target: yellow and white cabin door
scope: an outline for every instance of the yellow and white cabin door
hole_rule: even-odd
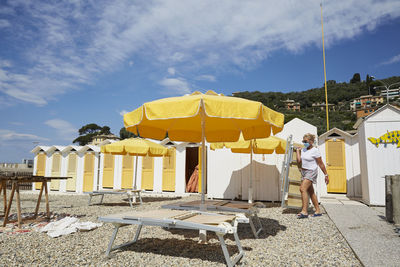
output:
[[[198,193],[202,193],[202,179],[203,181],[202,166],[203,162],[202,161],[201,150],[202,152],[202,147],[199,147],[198,152],[198,166],[199,170],[198,172],[199,176],[198,183]],[[205,158],[206,160],[205,165],[205,169],[207,172],[207,155],[206,153]],[[207,181],[205,178],[205,188],[207,188]],[[206,192],[204,193],[207,193],[207,189]],[[206,150],[207,152],[207,149]]]
[[[110,154],[104,154],[104,158],[103,175],[103,180],[102,184],[103,188],[113,188],[114,186],[114,155]]]
[[[40,153],[37,155],[37,159],[36,174],[38,176],[45,176],[46,162],[46,154],[42,153]],[[40,191],[42,183],[40,182],[36,182],[35,185],[35,189],[39,189]]]
[[[67,179],[66,186],[66,190],[69,191],[76,191],[76,186],[77,172],[76,174],[77,168],[77,154],[72,152],[68,155],[68,156],[67,177],[73,177],[68,179]]]
[[[145,156],[142,161],[142,179],[141,188],[145,190],[153,190],[154,182],[154,161],[153,157]]]
[[[93,153],[87,153],[84,157],[84,166],[83,185],[83,191],[85,192],[89,192],[93,191],[94,179],[94,161],[95,157]]]
[[[329,183],[327,189],[327,193],[347,193],[346,165],[345,167],[345,143],[343,139],[330,139],[326,141],[325,148],[326,146],[327,171],[329,175]]]
[[[122,168],[121,187],[123,189],[132,189],[133,187],[133,173],[134,169],[133,164],[134,156],[124,155],[122,159]]]
[[[52,156],[52,163],[51,176],[54,177],[60,177],[61,175],[61,154],[57,152],[54,152]],[[50,187],[51,190],[59,190],[60,184],[60,180],[51,180]]]
[[[163,159],[163,170],[162,187],[162,191],[170,191],[174,192],[175,190],[175,184],[176,156],[176,152],[175,148],[173,148],[169,150],[168,155],[164,156]]]

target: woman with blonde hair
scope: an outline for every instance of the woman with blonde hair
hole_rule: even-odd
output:
[[[316,184],[317,180],[319,166],[325,176],[325,183],[328,184],[329,180],[328,174],[325,166],[322,160],[321,155],[318,149],[314,146],[315,136],[309,133],[304,135],[303,140],[304,148],[296,148],[297,162],[301,168],[301,173],[302,179],[300,189],[302,200],[302,208],[301,212],[296,217],[300,219],[304,218],[308,218],[308,194],[315,208],[315,212],[311,217],[317,217],[322,215],[319,206],[317,197],[314,191],[313,184]]]

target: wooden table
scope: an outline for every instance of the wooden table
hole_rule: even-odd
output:
[[[43,192],[44,189],[45,193],[46,208],[47,218],[50,218],[50,211],[48,197],[48,191],[47,182],[53,180],[58,180],[72,178],[70,177],[51,177],[28,175],[22,175],[17,173],[13,175],[12,174],[0,175],[0,195],[3,190],[4,216],[3,227],[9,222],[8,218],[12,203],[15,191],[16,193],[16,197],[18,221],[18,226],[20,229],[22,222],[20,198],[19,185],[23,183],[32,182],[42,182],[41,187],[38,199],[36,205],[34,216],[33,218],[36,219],[38,212]],[[7,182],[12,182],[12,187],[10,197],[7,205],[6,184]]]

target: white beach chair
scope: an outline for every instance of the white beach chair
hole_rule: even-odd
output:
[[[100,190],[89,192],[84,192],[84,193],[89,195],[88,205],[90,206],[91,205],[91,201],[93,196],[101,196],[100,202],[97,204],[102,204],[104,197],[104,195],[109,194],[119,194],[126,195],[128,198],[130,206],[131,207],[133,208],[133,203],[136,203],[136,199],[138,196],[141,205],[142,203],[141,190],[139,189],[135,190],[131,189],[102,189],[104,190]]]
[[[258,216],[258,211],[257,206],[265,206],[261,203],[250,203],[242,201],[220,200],[205,200],[205,208],[207,211],[228,212],[238,214],[236,213],[241,213],[245,215],[249,220],[245,220],[241,219],[237,222],[242,223],[249,223],[253,233],[256,238],[258,238],[259,234],[263,229],[261,222]],[[200,210],[201,205],[201,201],[193,201],[189,202],[178,202],[166,205],[160,206],[165,209],[182,210]],[[256,229],[255,221],[259,228]]]
[[[111,251],[123,247],[133,244],[138,240],[141,230],[143,226],[155,226],[171,228],[198,230],[203,230],[215,232],[219,239],[220,243],[228,267],[234,266],[243,256],[244,252],[241,246],[239,238],[237,234],[237,216],[230,214],[220,214],[197,211],[164,210],[156,210],[141,212],[133,212],[133,211],[99,217],[99,220],[104,222],[111,223],[115,226],[113,233],[110,239],[106,254],[107,258]],[[119,228],[127,225],[139,225],[133,240],[129,242],[113,247],[113,244],[118,232]],[[239,253],[232,259],[231,259],[223,236],[227,234],[233,234]]]

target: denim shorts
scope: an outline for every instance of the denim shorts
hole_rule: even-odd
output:
[[[313,184],[316,184],[317,182],[318,173],[318,169],[313,170],[307,169],[303,169],[301,170],[302,180],[306,179],[312,181]]]

